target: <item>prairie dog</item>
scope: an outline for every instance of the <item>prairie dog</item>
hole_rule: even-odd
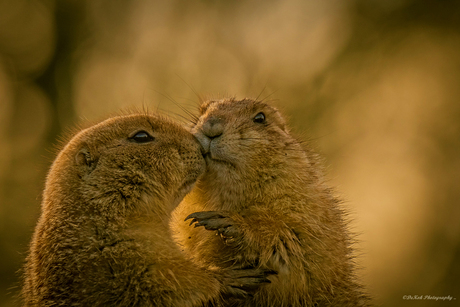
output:
[[[133,114],[111,118],[76,134],[57,156],[48,174],[41,207],[42,211],[31,242],[29,255],[26,261],[22,297],[26,306],[201,306],[206,302],[218,300],[222,294],[244,296],[247,290],[268,282],[263,271],[255,270],[202,269],[184,257],[171,238],[168,225],[171,212],[190,190],[197,179],[205,170],[205,164],[200,145],[186,129],[161,116],[142,114]]]
[[[228,302],[230,306],[370,306],[370,300],[356,279],[350,237],[343,211],[340,207],[340,200],[335,197],[331,188],[326,184],[318,156],[308,147],[292,137],[284,119],[279,111],[266,103],[250,99],[224,99],[206,101],[201,104],[199,118],[191,130],[206,151],[207,171],[198,181],[196,186],[174,212],[175,238],[193,260],[203,265],[215,266],[223,268],[253,266],[272,269],[278,272],[277,276],[270,277],[272,283],[258,289],[256,293],[242,302]],[[192,228],[184,219],[191,219]]]

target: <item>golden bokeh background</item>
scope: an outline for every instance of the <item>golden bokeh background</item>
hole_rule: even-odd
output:
[[[362,266],[361,275],[378,304],[384,306],[457,306],[460,301],[460,2],[447,1],[385,0],[268,0],[264,1],[186,0],[155,1],[71,0],[0,0],[0,306],[16,306],[14,295],[19,291],[19,274],[38,215],[41,195],[47,171],[54,156],[53,146],[67,130],[86,120],[96,120],[128,107],[144,107],[176,117],[189,116],[180,107],[195,111],[198,95],[249,97],[266,97],[285,112],[295,133],[309,139],[326,158],[330,180],[344,198],[354,220],[352,228],[359,236],[359,262]],[[404,295],[450,296],[457,300],[438,302],[428,299],[404,300]]]

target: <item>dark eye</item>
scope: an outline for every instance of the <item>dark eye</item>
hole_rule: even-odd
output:
[[[138,143],[144,143],[149,142],[154,140],[154,136],[153,138],[151,135],[144,131],[140,131],[136,133],[136,134],[129,138],[132,141]]]
[[[264,113],[261,112],[259,113],[254,117],[253,121],[256,123],[265,123],[265,117]]]

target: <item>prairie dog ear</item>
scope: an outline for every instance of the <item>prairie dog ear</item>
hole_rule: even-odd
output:
[[[280,113],[278,109],[274,108],[275,109],[275,113],[273,115],[275,116],[279,126],[285,133],[289,133],[289,131],[288,127],[286,123],[286,121]]]
[[[85,174],[90,174],[96,167],[98,159],[97,159],[96,155],[92,154],[88,149],[89,148],[83,147],[85,148],[80,149],[77,154],[76,153],[75,159],[77,166],[81,169],[82,173],[82,175]]]

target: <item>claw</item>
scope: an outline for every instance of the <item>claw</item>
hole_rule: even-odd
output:
[[[265,276],[273,275],[277,275],[278,273],[277,271],[273,270],[265,270],[264,272]]]
[[[230,216],[232,215],[227,212],[217,211],[204,211],[202,212],[196,212],[191,214],[186,217],[185,221],[191,219],[190,226],[194,224],[194,228],[203,227],[207,230],[213,231],[217,231],[216,234],[221,236],[225,244],[233,244],[242,234],[240,229],[235,225],[235,221]]]
[[[231,220],[226,215],[221,212],[215,211],[205,211],[201,212],[197,212],[193,213],[186,217],[185,221],[192,219],[188,226],[190,226],[195,223],[195,227],[202,226],[209,230],[216,230],[221,228],[225,228],[231,225]]]
[[[201,212],[196,212],[191,214],[186,217],[184,221],[186,221],[189,219],[200,220],[214,218],[222,218],[227,217],[220,212],[216,211],[203,211]]]
[[[229,294],[238,297],[252,296],[255,291],[265,284],[269,284],[272,282],[266,277],[276,274],[276,272],[272,270],[262,269],[235,269],[231,271],[231,276],[229,281],[227,285],[228,287]]]

